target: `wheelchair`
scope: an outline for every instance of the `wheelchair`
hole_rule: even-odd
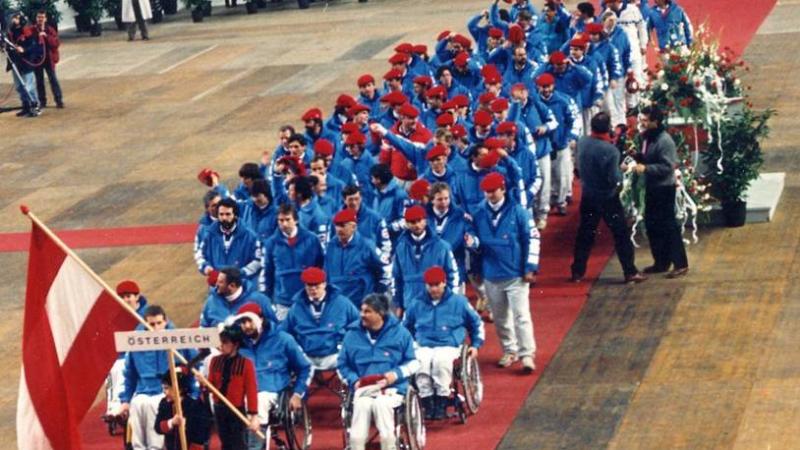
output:
[[[473,357],[469,355],[469,347],[466,343],[461,346],[460,357],[454,361],[453,374],[453,383],[451,389],[452,393],[449,406],[453,407],[457,416],[462,424],[466,423],[467,417],[477,413],[483,398],[483,385],[477,358]]]
[[[311,382],[305,398],[309,398],[315,393],[319,391],[327,391],[332,393],[338,397],[342,401],[344,400],[347,394],[347,387],[342,381],[335,369],[325,370],[319,370],[315,369]]]
[[[409,384],[402,404],[395,409],[395,434],[397,438],[397,450],[423,450],[426,442],[426,431],[418,394],[413,385]],[[353,389],[346,389],[346,393],[342,402],[341,411],[343,423],[343,441],[345,450],[350,450],[350,433],[353,411],[354,393]],[[370,441],[374,440],[377,435],[377,431],[371,436]]]
[[[297,411],[292,411],[290,405],[290,400],[293,394],[293,389],[286,389],[279,394],[277,404],[270,413],[269,423],[271,430],[272,439],[277,449],[296,450],[308,450],[312,442],[312,428],[310,415],[305,400],[302,401],[302,408]]]

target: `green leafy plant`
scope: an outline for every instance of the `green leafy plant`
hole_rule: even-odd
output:
[[[205,3],[205,0],[183,0],[183,2],[185,6],[188,10],[192,10],[200,8],[202,8],[204,3]]]
[[[38,11],[43,10],[47,11],[48,23],[57,26],[61,19],[61,15],[56,6],[56,0],[18,0],[16,4],[16,8],[23,12],[31,21],[35,20],[35,16]],[[0,9],[7,9],[8,1],[6,0],[6,7],[2,7],[3,0],[0,0]]]
[[[121,15],[121,0],[102,0],[102,4],[104,9],[109,17],[117,17]]]
[[[761,143],[769,134],[770,129],[768,123],[769,119],[776,113],[771,108],[761,112],[755,112],[747,107],[723,123],[721,131],[722,139],[719,145],[713,143],[703,154],[704,161],[711,169],[706,176],[710,180],[712,196],[723,203],[728,203],[745,200],[744,196],[751,183],[758,178],[760,169],[764,161]],[[718,164],[722,166],[722,170],[717,170]]]

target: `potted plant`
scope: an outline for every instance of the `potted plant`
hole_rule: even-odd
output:
[[[121,0],[103,0],[103,7],[109,17],[113,17],[117,28],[120,32],[126,29],[125,25],[122,21]]]
[[[744,107],[741,112],[732,116],[721,124],[721,141],[711,145],[703,155],[703,159],[710,169],[706,176],[710,183],[712,195],[720,202],[726,226],[734,227],[744,225],[746,218],[746,193],[752,182],[758,178],[760,169],[764,162],[761,143],[769,134],[768,120],[776,111],[769,109],[762,112],[754,112],[748,107]]]
[[[18,3],[18,7],[25,15],[33,20],[37,12],[41,10],[46,11],[47,15],[48,24],[58,29],[58,24],[60,21],[61,15],[57,8],[54,0],[20,0]],[[6,7],[0,6],[0,10],[8,10],[8,3],[6,0]],[[1,0],[0,3],[4,3]]]
[[[197,23],[203,21],[204,14],[203,9],[205,0],[183,0],[186,9],[190,10],[193,22]]]
[[[100,36],[102,33],[102,25],[100,22],[104,14],[103,4],[102,0],[85,0],[85,13],[89,18],[91,23],[90,26],[90,35],[94,37]]]

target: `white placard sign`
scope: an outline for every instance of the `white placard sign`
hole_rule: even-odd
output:
[[[219,346],[219,330],[214,327],[211,328],[197,328],[173,329],[158,331],[143,331],[115,332],[115,343],[117,351],[144,351],[155,350],[209,348]]]

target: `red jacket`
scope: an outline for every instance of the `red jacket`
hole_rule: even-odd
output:
[[[258,414],[257,383],[254,365],[252,361],[238,354],[230,358],[224,355],[215,356],[211,359],[208,379],[233,405],[239,408],[244,408],[246,399],[247,413]],[[230,360],[228,365],[226,360]]]
[[[397,178],[401,180],[410,181],[416,180],[418,175],[413,164],[408,161],[401,151],[390,147],[389,149],[381,150],[379,157],[379,162],[383,164],[389,164],[392,174]],[[417,143],[426,144],[432,139],[433,135],[421,122],[417,122],[414,132],[410,134],[404,134],[399,131],[399,121],[392,127],[391,131],[412,141]]]
[[[47,56],[52,67],[54,67],[58,63],[60,58],[59,51],[60,42],[57,30],[53,27],[49,25],[45,25],[45,31],[46,35],[44,38],[44,43],[46,48]],[[36,26],[36,31],[39,32],[38,26]]]

